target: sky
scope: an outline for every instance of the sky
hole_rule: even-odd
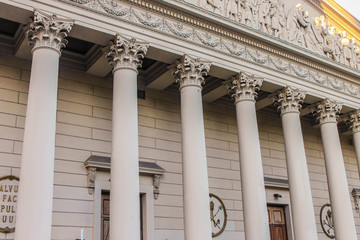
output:
[[[360,20],[360,0],[334,0],[343,7],[355,17],[359,20]]]

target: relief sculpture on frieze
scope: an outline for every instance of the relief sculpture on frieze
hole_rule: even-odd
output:
[[[325,16],[311,18],[308,11],[304,10],[301,4],[297,4],[286,12],[283,0],[198,0],[197,5],[214,13],[222,15],[230,19],[279,38],[283,39],[310,50],[316,53],[327,57],[333,60],[346,65],[352,68],[360,69],[360,45],[355,42],[355,39],[348,39],[346,31],[339,31],[327,21]],[[188,0],[188,2],[194,3],[194,0]]]
[[[148,0],[130,0],[132,4],[122,0],[57,0],[92,11],[147,28],[192,43],[260,65],[266,68],[276,70],[315,84],[360,98],[360,88],[350,79],[339,78],[330,71],[326,73],[316,66],[310,65],[310,63],[296,58],[291,61],[286,54],[276,49],[270,49],[260,42],[254,42],[241,34],[233,31],[228,31],[223,27],[206,23],[189,15],[184,14],[172,9],[161,6],[157,3],[153,3]],[[288,25],[294,24],[303,35],[298,38],[294,38],[295,42],[302,41],[300,45],[322,55],[325,58],[360,69],[360,46],[352,39],[348,39],[346,33],[340,32],[322,16],[315,18],[310,18],[307,12],[302,10],[302,6],[294,6],[287,9],[283,0],[267,0],[265,5],[260,8],[260,0],[188,0],[178,2],[187,5],[197,5],[197,7],[204,6],[203,11],[208,11],[212,14],[225,16],[231,21],[235,21],[242,25],[261,26],[270,35],[288,41],[290,33],[298,36],[296,32],[289,31]],[[290,12],[294,17],[290,22],[288,18]],[[262,13],[258,14],[261,8]]]

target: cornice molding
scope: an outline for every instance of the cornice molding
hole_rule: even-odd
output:
[[[92,0],[91,3],[87,0],[57,0],[64,2],[101,14],[162,33],[190,43],[205,47],[209,49],[259,65],[269,69],[277,71],[329,89],[335,90],[344,94],[355,97],[360,98],[359,82],[356,78],[352,79],[328,67],[324,67],[317,63],[297,56],[293,53],[282,51],[285,48],[279,49],[273,48],[258,41],[239,33],[245,29],[255,33],[280,45],[288,45],[311,56],[315,54],[307,49],[303,48],[248,27],[244,26],[239,23],[229,22],[232,24],[241,28],[236,32],[229,27],[228,29],[222,28],[212,23],[206,23],[199,18],[181,12],[177,9],[173,10],[166,6],[161,6],[157,1],[151,2],[140,0],[117,1],[115,7],[109,4],[105,6],[107,0]],[[349,74],[356,75],[358,71],[341,64],[329,60],[319,55],[318,58],[325,62],[327,66],[332,65],[340,69],[348,71]],[[196,11],[202,11],[206,15],[211,14],[200,8]],[[226,20],[226,18],[213,14],[214,17]],[[180,4],[189,5],[188,3],[174,0]]]

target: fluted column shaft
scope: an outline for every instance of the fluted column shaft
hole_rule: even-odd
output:
[[[322,141],[323,146],[328,184],[335,231],[336,240],[355,240],[357,239],[355,226],[347,180],[343,157],[341,147],[337,125],[337,115],[340,111],[342,107],[341,105],[329,99],[324,99],[318,106],[318,111],[320,122]]]
[[[35,11],[34,16],[34,22],[30,24],[30,29],[27,33],[30,43],[34,45],[32,52],[32,62],[28,100],[26,116],[22,157],[16,218],[16,225],[15,240],[22,240],[33,239],[42,240],[51,240],[52,211],[53,195],[54,163],[56,120],[57,98],[58,73],[60,50],[67,43],[65,39],[72,26],[72,21],[57,18],[55,15],[51,16]]]
[[[356,155],[357,160],[358,164],[359,173],[360,175],[360,110],[356,110],[351,116],[352,127],[353,139]]]
[[[138,119],[137,96],[137,77],[138,73],[137,68],[141,66],[141,60],[147,52],[148,44],[136,42],[135,39],[126,39],[117,34],[115,41],[110,44],[110,48],[107,56],[109,61],[113,68],[113,102],[112,125],[112,143],[111,166],[110,205],[110,239],[123,239],[140,240],[140,214],[139,169],[138,136]]]
[[[197,59],[192,58],[185,54],[177,66],[174,76],[177,82],[180,83],[181,107],[182,143],[183,175],[184,209],[185,240],[208,240],[212,239],[211,232],[210,218],[209,197],[208,180],[206,154],[203,114],[201,87],[205,76],[210,68],[210,63],[206,62],[201,62]]]
[[[241,176],[242,196],[245,230],[245,236],[246,240],[270,240],[269,229],[263,171],[257,122],[255,104],[256,91],[261,87],[262,79],[255,79],[253,76],[241,73],[234,77],[230,86],[229,85],[230,92],[235,99],[237,121],[239,145],[240,166]]]
[[[291,212],[293,222],[294,236],[296,240],[318,240],[317,234],[314,210],[306,158],[302,132],[299,113],[300,114],[301,105],[305,97],[305,93],[298,90],[286,87],[279,93],[277,101],[281,114],[285,146],[288,176],[290,188]]]

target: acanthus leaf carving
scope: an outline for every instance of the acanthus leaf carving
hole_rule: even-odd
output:
[[[353,112],[350,116],[350,122],[352,123],[351,128],[353,132],[353,133],[358,132],[360,131],[360,109],[357,109],[357,110]]]
[[[60,53],[61,49],[65,47],[68,42],[66,38],[71,30],[73,25],[73,20],[59,18],[55,15],[51,15],[35,10],[34,13],[34,21],[29,25],[29,29],[26,33],[30,45],[34,45],[33,49],[40,47],[47,47],[52,48],[56,50]]]
[[[240,101],[249,100],[254,101],[257,97],[257,91],[259,91],[263,81],[263,79],[255,76],[251,74],[241,72],[236,75],[237,76],[232,77],[231,82],[228,86],[227,85],[228,91],[232,98],[234,98],[236,103]]]
[[[326,98],[317,105],[317,109],[318,119],[320,122],[320,124],[328,123],[332,122],[336,123],[337,121],[338,116],[342,108],[342,104],[339,103],[334,100],[332,100],[328,98]]]
[[[173,73],[174,78],[176,82],[180,84],[180,89],[187,86],[196,86],[202,88],[202,84],[204,83],[204,79],[207,75],[209,70],[210,70],[211,63],[206,61],[202,61],[198,58],[191,57],[185,53],[177,65],[176,68]]]
[[[298,89],[292,88],[287,86],[278,93],[278,98],[277,98],[275,103],[281,111],[281,115],[291,112],[300,113],[301,107],[302,109],[302,104],[304,100],[306,93]]]
[[[147,52],[150,43],[138,42],[135,38],[128,39],[118,34],[117,34],[114,41],[110,42],[107,57],[109,63],[113,68],[114,71],[120,68],[131,68],[135,70],[142,65],[142,60]]]

